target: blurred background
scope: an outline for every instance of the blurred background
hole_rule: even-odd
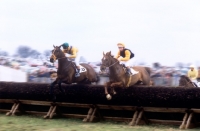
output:
[[[18,56],[11,56],[7,55],[4,51],[0,56],[0,81],[8,81],[13,82],[11,81],[20,82],[29,82],[46,83],[50,83],[54,81],[56,79],[57,75],[57,71],[58,65],[57,61],[54,63],[49,62],[50,54],[51,56],[51,51],[47,51],[47,50],[42,54],[36,51],[35,50],[36,54],[32,53],[31,48],[23,46],[20,46],[19,49],[20,50],[17,55]],[[160,86],[178,86],[179,82],[179,79],[181,75],[187,75],[187,73],[190,68],[189,69],[190,64],[178,63],[175,64],[175,66],[165,66],[158,62],[155,62],[150,65],[145,64],[145,62],[141,62],[143,63],[138,63],[135,65],[145,66],[150,67],[152,72],[151,75],[152,80],[153,80],[155,85]],[[108,68],[106,72],[101,72],[100,69],[101,61],[92,62],[88,61],[82,56],[81,55],[80,62],[81,63],[85,63],[90,64],[101,77],[102,81],[99,83],[102,84],[108,80],[109,73]],[[199,79],[200,81],[200,67],[196,67],[199,71],[198,81]]]
[[[186,74],[191,64],[195,65],[198,70],[200,66],[199,52],[200,44],[200,0],[161,0],[108,0],[58,0],[44,0],[40,1],[32,0],[22,0],[18,1],[14,0],[1,0],[0,11],[0,81],[46,82],[49,83],[56,78],[57,63],[53,64],[49,62],[49,57],[54,45],[60,45],[66,41],[71,45],[77,47],[81,56],[80,62],[89,63],[99,74],[99,67],[103,52],[111,51],[114,56],[117,52],[117,42],[125,42],[126,48],[131,49],[135,56],[136,65],[147,66],[152,68],[152,77],[156,82],[157,85],[177,85],[180,75]]]

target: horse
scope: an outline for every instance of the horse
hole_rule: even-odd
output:
[[[104,87],[106,96],[107,99],[110,100],[112,99],[112,97],[108,92],[108,87],[112,88],[111,89],[111,93],[116,94],[116,92],[114,89],[114,87],[128,87],[137,84],[149,85],[149,87],[151,83],[150,72],[151,74],[151,69],[148,67],[137,66],[131,67],[135,70],[140,72],[134,75],[129,76],[126,74],[124,66],[120,64],[118,60],[111,55],[111,51],[105,54],[103,53],[102,63],[100,69],[101,71],[105,71],[106,67],[109,68],[110,75],[109,76],[110,81],[105,83]]]
[[[188,87],[198,87],[195,83],[190,80],[190,78],[184,75],[181,75],[179,81],[179,86]]]
[[[50,58],[50,62],[54,63],[57,59],[58,61],[58,63],[57,78],[51,83],[50,88],[50,94],[53,94],[53,88],[57,83],[61,92],[64,92],[61,87],[61,83],[70,84],[74,83],[81,84],[91,84],[94,82],[98,83],[97,82],[99,81],[99,77],[98,75],[93,68],[89,65],[84,63],[80,64],[81,68],[80,69],[80,75],[79,77],[75,77],[76,69],[76,65],[73,61],[69,61],[67,57],[66,57],[64,53],[61,49],[61,46],[54,46],[53,44],[54,49],[52,50],[52,54]]]

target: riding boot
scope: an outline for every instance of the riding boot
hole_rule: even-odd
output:
[[[76,72],[75,77],[79,77],[80,75],[80,69],[77,69]]]
[[[126,68],[125,64],[121,64],[122,66],[122,67]]]
[[[128,76],[132,75],[130,68],[126,68],[126,73]]]

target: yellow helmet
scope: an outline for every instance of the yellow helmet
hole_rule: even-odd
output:
[[[125,47],[125,44],[120,42],[121,43],[116,44],[118,45],[116,46]]]

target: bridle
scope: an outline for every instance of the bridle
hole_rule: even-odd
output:
[[[57,58],[54,54],[54,53],[56,49],[57,48],[55,48],[52,53],[52,56],[57,60],[65,58],[68,58],[66,56],[59,58]],[[72,61],[68,61],[71,62],[64,68],[68,68],[70,65],[71,63],[72,65]]]
[[[113,66],[120,61],[117,60],[116,62],[108,66],[109,65],[104,65],[104,64],[102,65],[109,68]],[[109,62],[110,62],[110,61],[109,60]]]
[[[52,55],[56,60],[60,59],[67,58],[66,56],[59,58],[57,58],[54,54],[54,53],[56,49],[55,47],[52,53]]]

